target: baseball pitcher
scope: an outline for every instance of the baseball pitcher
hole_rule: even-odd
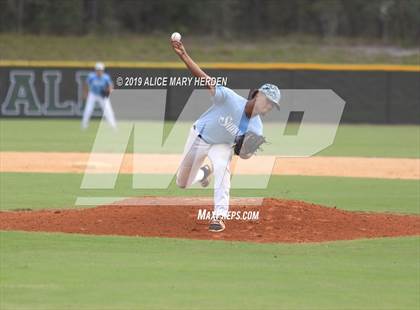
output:
[[[263,126],[260,115],[265,115],[274,107],[278,108],[281,95],[277,86],[270,84],[265,84],[251,93],[249,99],[244,98],[228,88],[220,85],[213,85],[210,78],[188,55],[182,41],[171,38],[171,42],[173,49],[194,76],[207,81],[206,86],[210,91],[213,104],[192,126],[184,149],[184,153],[176,177],[176,182],[179,187],[185,188],[199,182],[203,187],[208,186],[210,176],[214,174],[214,214],[208,229],[213,232],[222,232],[225,228],[224,220],[228,214],[229,206],[230,178],[230,164],[233,154],[238,155],[244,159],[250,158],[265,141],[263,134]],[[206,157],[210,159],[211,165],[202,165]]]
[[[114,114],[109,97],[113,87],[111,77],[103,71],[106,69],[103,63],[98,62],[95,66],[95,72],[92,72],[88,75],[84,89],[84,96],[86,100],[85,108],[83,113],[82,124],[82,128],[85,129],[88,127],[89,121],[93,112],[95,107],[95,103],[98,102],[103,111],[104,117],[113,128],[116,128],[116,123]]]

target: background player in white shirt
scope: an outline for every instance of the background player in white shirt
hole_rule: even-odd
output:
[[[263,127],[260,115],[266,114],[275,106],[279,109],[280,91],[277,86],[270,84],[265,84],[253,92],[249,101],[228,88],[220,85],[212,85],[209,77],[188,55],[181,41],[172,39],[171,44],[176,53],[195,77],[209,79],[207,85],[212,97],[213,104],[193,125],[186,143],[183,156],[177,175],[176,182],[179,187],[186,188],[197,182],[201,182],[202,186],[207,186],[209,182],[209,176],[214,173],[214,216],[209,226],[209,231],[220,232],[226,228],[223,220],[227,215],[229,208],[230,176],[230,164],[233,154],[233,146],[237,137],[251,132],[261,137],[263,132]],[[206,156],[211,160],[211,166],[207,165],[202,166]],[[249,158],[253,153],[240,157]]]
[[[82,124],[82,128],[85,129],[88,127],[90,119],[95,107],[95,103],[98,102],[103,111],[105,118],[112,127],[116,129],[116,122],[114,114],[109,97],[110,94],[113,88],[112,81],[109,75],[104,72],[105,68],[104,63],[98,62],[95,66],[95,72],[91,72],[88,76],[86,82],[84,90],[84,96],[86,100],[85,108],[83,113]]]

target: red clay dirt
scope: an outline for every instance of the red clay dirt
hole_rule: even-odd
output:
[[[420,235],[420,215],[400,215],[384,213],[351,212],[298,201],[284,200],[269,198],[264,198],[262,206],[248,205],[233,205],[230,210],[239,211],[259,211],[259,220],[250,221],[230,220],[226,222],[226,230],[221,233],[211,233],[207,231],[208,221],[197,219],[198,209],[206,208],[211,210],[211,206],[194,205],[190,199],[184,201],[180,198],[173,198],[179,200],[179,205],[138,205],[134,199],[132,204],[128,201],[119,204],[82,209],[48,210],[30,211],[10,211],[0,212],[0,230],[13,230],[76,233],[99,235],[113,235],[159,237],[257,242],[264,243],[270,242],[274,243],[281,242],[291,243],[314,242],[368,238],[407,236]]]

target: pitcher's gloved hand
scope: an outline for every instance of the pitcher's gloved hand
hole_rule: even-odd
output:
[[[264,136],[258,135],[256,133],[252,132],[247,132],[243,135],[240,135],[235,138],[235,142],[233,147],[234,149],[234,153],[239,156],[243,159],[247,159],[254,155],[261,145],[267,142]]]

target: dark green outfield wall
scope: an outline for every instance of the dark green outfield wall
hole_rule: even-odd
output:
[[[420,124],[420,72],[376,71],[336,71],[314,70],[241,70],[205,70],[212,76],[227,77],[229,88],[244,89],[255,88],[266,82],[277,84],[281,89],[331,89],[347,102],[341,122],[386,123],[392,124],[403,123]],[[81,86],[88,71],[84,68],[48,68],[0,67],[0,101],[2,105],[1,112],[2,117],[28,116],[33,117],[70,117],[79,116],[83,107],[81,92]],[[116,79],[119,75],[124,78],[129,77],[183,76],[190,76],[186,70],[178,69],[134,69],[112,68],[108,70],[116,85]],[[168,119],[176,119],[190,94],[193,88],[189,87],[164,87],[168,89],[166,115]]]

